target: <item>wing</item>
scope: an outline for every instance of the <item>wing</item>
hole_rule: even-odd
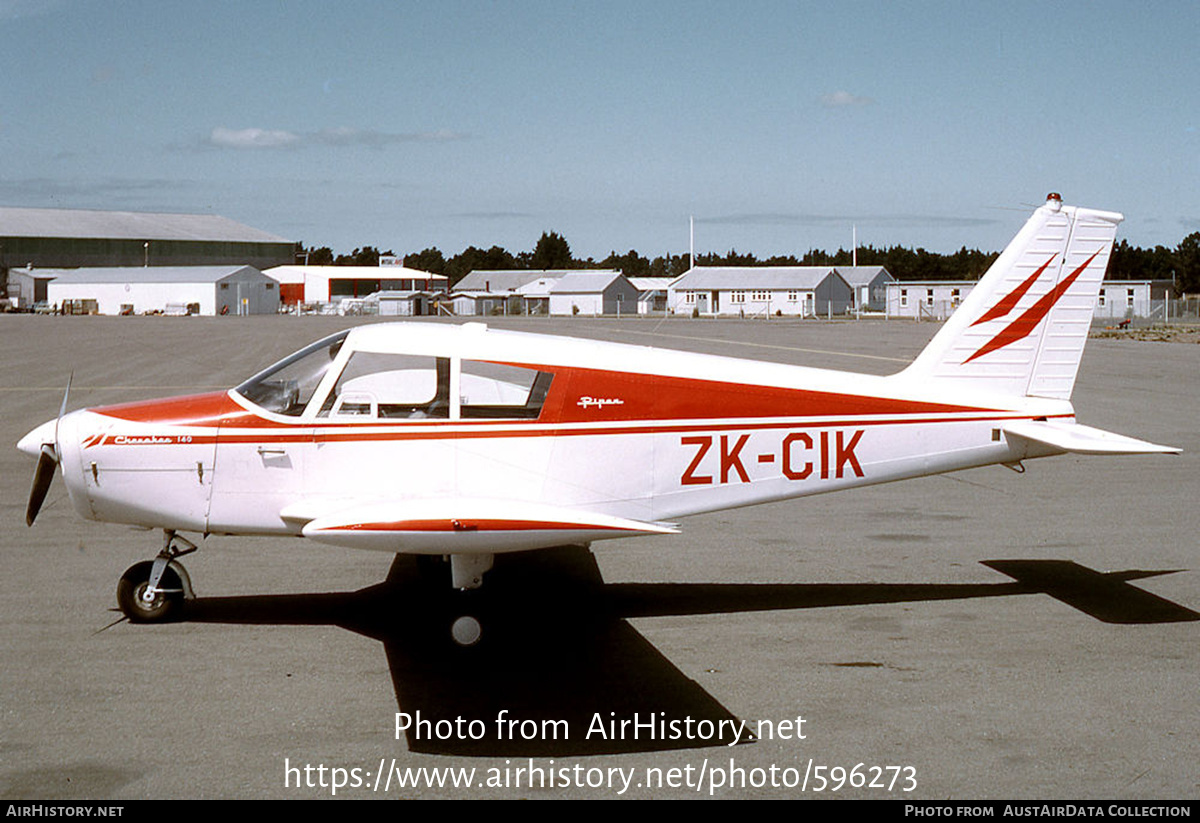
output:
[[[588,542],[603,539],[653,534],[675,534],[679,529],[672,524],[645,522],[585,510],[506,500],[426,499],[395,502],[382,502],[352,507],[312,519],[301,529],[304,536],[317,542],[340,546],[401,553],[438,554],[501,553]]]

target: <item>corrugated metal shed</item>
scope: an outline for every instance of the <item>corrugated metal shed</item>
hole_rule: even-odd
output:
[[[455,284],[455,291],[487,291],[491,292],[512,291],[544,277],[558,277],[564,275],[567,271],[517,270],[473,270]]]
[[[59,269],[36,269],[40,276],[52,276],[56,285],[73,284],[107,283],[215,283],[245,269],[258,273],[250,266],[188,266],[184,267],[166,267]]]
[[[665,277],[632,277],[626,279],[640,292],[654,291],[656,290],[665,291],[675,278]]]
[[[0,207],[0,237],[78,238],[134,240],[166,240],[253,243],[291,243],[287,239],[247,226],[217,215],[147,213],[112,211]]]
[[[886,275],[886,280],[895,280],[882,266],[836,266],[835,269],[850,286],[869,286],[881,274]]]
[[[544,298],[549,296],[551,290],[560,278],[556,277],[541,277],[518,288],[516,292],[526,298]]]
[[[589,270],[587,271],[571,271],[563,276],[550,288],[549,293],[553,295],[568,294],[594,294],[602,292],[616,279],[622,277],[621,272],[616,270]]]

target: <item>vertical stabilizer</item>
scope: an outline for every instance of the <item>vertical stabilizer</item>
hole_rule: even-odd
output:
[[[1070,397],[1101,284],[1122,214],[1063,206],[1060,197],[1054,193],[1034,214],[913,364],[901,374],[906,378],[924,381],[951,381],[957,385],[1013,395],[1065,399]]]

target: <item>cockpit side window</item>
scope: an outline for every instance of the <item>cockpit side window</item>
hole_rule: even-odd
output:
[[[356,351],[351,356],[319,412],[319,416],[340,419],[367,419],[378,418],[401,419],[447,418],[450,410],[450,362],[448,358]]]
[[[274,364],[236,387],[235,391],[251,402],[270,412],[291,416],[301,415],[339,351],[349,332],[344,331],[314,343]]]
[[[522,367],[479,361],[463,360],[459,388],[462,418],[536,419],[539,415],[553,379],[553,374]]]

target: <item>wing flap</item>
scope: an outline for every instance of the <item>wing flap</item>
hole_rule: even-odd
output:
[[[303,528],[302,535],[317,542],[348,547],[403,553],[434,554],[497,553],[587,542],[601,539],[642,535],[678,533],[678,528],[670,524],[640,521],[594,512],[531,503],[496,500],[468,500],[448,499],[377,503],[350,508],[311,520]]]
[[[1002,429],[1007,435],[1050,446],[1061,451],[1090,455],[1151,454],[1179,454],[1181,449],[1160,445],[1083,425],[1053,421],[1042,421],[1024,420],[1005,424]]]

